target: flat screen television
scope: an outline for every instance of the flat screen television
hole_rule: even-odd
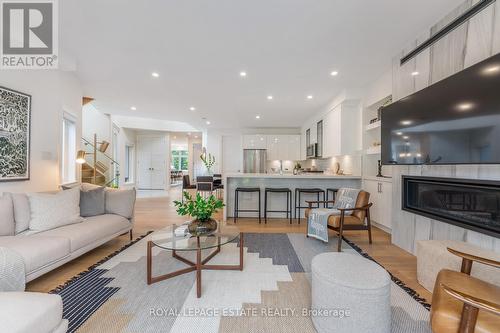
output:
[[[389,105],[381,111],[382,131],[382,146],[381,157],[383,165],[434,164],[500,164],[500,53],[435,84]]]

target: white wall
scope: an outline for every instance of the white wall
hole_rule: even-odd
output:
[[[62,140],[62,121],[63,111],[72,114],[77,118],[77,138],[81,137],[82,111],[82,88],[79,80],[73,72],[40,70],[28,70],[24,71],[10,70],[1,71],[0,80],[0,86],[32,95],[31,116],[31,126],[30,181],[0,182],[0,192],[8,191],[19,192],[49,191],[58,189],[61,181],[60,163]]]
[[[128,129],[124,128],[120,128],[118,135],[118,150],[117,154],[118,162],[120,165],[120,177],[119,184],[120,188],[131,188],[135,186],[135,182],[137,177],[137,150],[136,137],[137,135],[135,130]],[[134,146],[134,155],[132,169],[132,181],[125,183],[125,174],[124,170],[125,164],[125,149],[126,145]]]
[[[104,140],[111,143],[112,139],[112,122],[110,116],[101,112],[90,102],[83,107],[82,122],[82,133],[83,137],[93,143],[93,137],[95,133],[99,142]],[[109,146],[112,148],[112,145]]]

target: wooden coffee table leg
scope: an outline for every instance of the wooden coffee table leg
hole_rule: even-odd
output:
[[[197,298],[200,298],[201,296],[201,264],[201,250],[199,247],[197,251],[196,270],[196,275],[197,293]]]
[[[149,286],[152,282],[152,249],[153,245],[152,241],[148,241],[147,246],[147,282]]]

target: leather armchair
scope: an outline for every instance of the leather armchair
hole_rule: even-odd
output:
[[[500,262],[487,258],[483,258],[458,251],[448,248],[448,251],[462,258],[461,272],[444,269],[439,273],[436,281],[432,300],[431,315],[431,328],[434,333],[468,333],[479,332],[483,333],[492,332],[499,332],[500,328],[500,287],[470,276],[473,261],[500,269]]]
[[[369,203],[370,193],[365,191],[360,191],[357,198],[356,203],[354,208],[339,208],[340,214],[338,215],[331,215],[328,219],[328,228],[337,232],[339,239],[342,239],[343,233],[346,230],[367,230],[370,244],[372,243],[370,209],[373,204]],[[305,201],[308,203],[308,207],[305,211],[306,222],[308,223],[308,219],[311,209],[313,209],[313,205],[335,203],[335,201]],[[338,252],[341,252],[341,240],[338,243]]]

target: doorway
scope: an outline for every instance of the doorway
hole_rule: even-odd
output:
[[[137,164],[138,174],[137,185],[138,189],[151,190],[160,190],[169,189],[166,181],[167,177],[166,171],[168,151],[167,141],[166,136],[137,136],[137,143],[138,148],[137,153]]]

